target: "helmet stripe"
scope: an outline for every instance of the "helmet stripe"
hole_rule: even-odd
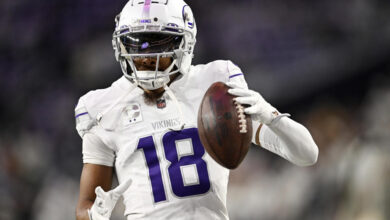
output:
[[[150,16],[150,10],[151,0],[145,0],[143,10],[143,18],[149,18]]]

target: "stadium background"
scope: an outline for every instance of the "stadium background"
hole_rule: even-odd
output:
[[[390,159],[390,61],[390,2],[386,0],[304,0],[300,1],[230,0],[201,1],[187,0],[194,12],[198,27],[198,40],[193,64],[205,63],[217,59],[230,59],[241,67],[251,88],[261,92],[265,98],[282,112],[287,112],[310,129],[320,149],[320,158],[314,167],[299,168],[260,148],[253,147],[242,165],[231,174],[228,197],[228,208],[232,219],[362,219],[379,220],[390,219]],[[5,220],[63,220],[73,219],[78,190],[78,183],[82,165],[81,154],[81,141],[74,128],[74,107],[79,97],[91,89],[106,87],[121,75],[120,66],[115,62],[111,45],[114,17],[127,1],[79,0],[56,1],[0,0],[0,123],[0,219]],[[123,219],[120,204],[112,219]]]

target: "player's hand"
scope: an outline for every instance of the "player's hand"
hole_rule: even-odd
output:
[[[130,178],[129,179],[122,183],[117,187],[114,189],[107,192],[104,191],[100,186],[96,187],[95,191],[96,195],[96,198],[93,205],[92,206],[88,211],[89,216],[90,220],[109,220],[109,219],[114,208],[118,200],[122,195],[129,187],[132,181]]]
[[[228,82],[226,84],[232,88],[228,90],[228,93],[232,95],[237,96],[234,100],[239,103],[244,105],[248,105],[250,106],[244,109],[245,113],[251,115],[252,120],[258,121],[264,124],[270,124],[279,114],[277,110],[266,101],[264,99],[258,92],[244,88],[240,87],[240,85],[234,82]]]

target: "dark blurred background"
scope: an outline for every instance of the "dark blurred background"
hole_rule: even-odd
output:
[[[205,63],[218,59],[229,59],[239,65],[245,73],[250,88],[259,91],[267,100],[281,111],[291,113],[293,118],[308,127],[320,149],[319,161],[314,167],[300,168],[254,145],[243,164],[231,174],[228,196],[228,206],[231,219],[359,219],[380,220],[390,219],[390,137],[390,0],[304,0],[300,1],[230,0],[201,1],[187,0],[194,12],[198,27],[198,40],[193,64]],[[0,220],[27,220],[73,219],[78,192],[78,183],[82,165],[81,140],[76,131],[73,111],[79,97],[89,90],[106,87],[122,75],[111,48],[111,36],[114,26],[114,18],[127,1],[79,0],[56,1],[0,0],[0,122]],[[111,219],[122,219],[123,206],[119,205]]]

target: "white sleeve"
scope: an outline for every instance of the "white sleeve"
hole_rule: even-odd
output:
[[[318,156],[318,148],[308,130],[302,125],[287,117],[282,117],[281,119],[269,125],[262,125],[260,129],[256,133],[253,142],[260,145],[264,148],[278,155],[299,166],[308,166],[316,163]],[[258,123],[255,124],[259,125]]]
[[[115,157],[115,152],[104,144],[102,140],[96,135],[92,133],[88,132],[83,135],[82,154],[83,152],[83,163],[87,163],[101,165],[108,166],[112,167],[114,165]]]
[[[87,109],[83,100],[83,96],[82,98],[80,98],[78,103],[75,109],[75,115],[76,125],[76,129],[80,136],[81,137],[83,138],[84,134],[87,132],[96,124],[95,121],[90,114]]]

